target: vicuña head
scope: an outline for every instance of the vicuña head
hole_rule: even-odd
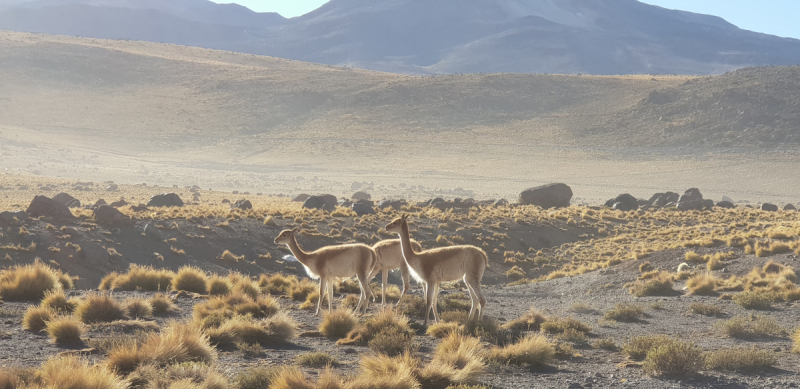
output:
[[[275,238],[274,242],[277,244],[289,244],[293,238],[295,234],[299,233],[299,228],[295,228],[291,230],[284,230]]]
[[[386,231],[390,233],[394,233],[398,234],[402,233],[402,227],[403,223],[407,223],[408,214],[403,214],[401,217],[397,218],[392,222],[388,224],[385,228]]]

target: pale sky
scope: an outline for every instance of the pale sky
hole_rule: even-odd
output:
[[[718,16],[744,29],[785,37],[800,38],[800,0],[642,0],[643,2],[671,9],[677,9]],[[240,0],[236,1],[224,0],[211,0],[220,3],[238,3],[258,12],[277,12],[287,18],[299,16],[311,11],[324,4],[328,0]]]

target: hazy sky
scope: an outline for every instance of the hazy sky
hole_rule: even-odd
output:
[[[643,2],[669,8],[719,16],[744,29],[786,37],[800,38],[800,0],[642,0]],[[277,12],[286,17],[295,17],[311,11],[328,1],[326,0],[211,0],[220,3],[236,2],[258,12]]]

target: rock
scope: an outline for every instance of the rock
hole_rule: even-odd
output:
[[[53,189],[51,187],[47,186],[41,186],[43,187],[39,187],[38,190],[43,191],[53,191]]]
[[[103,267],[107,266],[110,258],[110,256],[107,250],[95,243],[81,243],[81,249],[78,253],[78,257],[82,259],[92,265],[98,267]]]
[[[371,200],[371,195],[365,192],[361,191],[354,193],[351,197],[351,199],[356,200]]]
[[[128,205],[127,201],[126,201],[123,199],[120,200],[112,203],[109,205],[114,208],[119,208]]]
[[[709,199],[703,199],[702,201],[701,199],[702,208],[705,210],[709,210],[713,209],[715,205],[714,204],[713,200]]]
[[[722,196],[721,201],[726,201],[732,203],[734,203],[734,201],[730,198],[726,196]]]
[[[794,204],[789,203],[788,203],[784,205],[783,210],[786,211],[793,211],[798,209],[793,205]]]
[[[497,207],[504,206],[508,206],[509,204],[508,200],[504,199],[501,199],[494,202],[493,205]]]
[[[106,201],[103,199],[99,199],[94,205],[93,207],[96,208],[104,205],[108,205]]]
[[[222,202],[222,204],[229,204],[231,203],[230,200],[226,199],[223,199]]]
[[[69,204],[74,201],[77,201],[77,199],[66,193],[59,193],[52,198],[52,200],[69,207]],[[78,207],[80,207],[80,202],[78,201]]]
[[[647,206],[651,206],[652,204],[653,203],[648,200],[642,199],[637,199],[637,203],[639,207]]]
[[[716,204],[717,208],[718,207],[726,209],[731,209],[735,208],[735,206],[732,202],[728,201],[721,201]]]
[[[118,185],[116,184],[110,184],[112,185],[108,185],[105,189],[107,192],[111,192],[118,191]]]
[[[152,196],[147,204],[148,207],[182,207],[184,204],[183,200],[175,193],[165,193],[161,194]]]
[[[676,206],[680,211],[698,210],[698,211],[703,209],[703,201],[701,200],[695,200],[691,201],[682,201],[677,203]]]
[[[376,212],[373,207],[375,203],[369,200],[359,200],[352,204],[351,208],[356,214],[360,216],[368,214],[375,214]]]
[[[572,190],[568,185],[561,183],[553,183],[527,189],[521,192],[519,196],[519,203],[526,205],[535,205],[546,209],[553,208],[568,207],[573,194]]]
[[[686,190],[684,194],[680,197],[679,202],[689,202],[697,200],[703,200],[703,197],[699,189],[695,188],[691,188]]]
[[[235,202],[235,203],[231,205],[231,209],[250,210],[253,208],[253,207],[250,201],[245,199],[242,199]]]
[[[79,208],[81,207],[81,203],[79,200],[75,199],[65,204],[68,208]]]
[[[362,188],[363,186],[361,183],[357,182],[353,182],[350,187],[351,190],[358,190]]]
[[[639,206],[638,201],[636,198],[629,194],[621,194],[616,197],[610,200],[608,200],[605,204],[606,207],[611,207],[611,208],[623,211],[637,210]],[[617,204],[621,204],[618,207]]]
[[[148,209],[146,206],[146,205],[140,203],[140,204],[135,206],[131,206],[131,210],[135,212],[139,212],[148,211]]]
[[[291,200],[294,202],[304,202],[310,197],[311,197],[310,195],[306,194],[303,193],[296,196]]]
[[[94,210],[94,217],[96,222],[101,225],[119,225],[130,224],[130,219],[119,211],[119,210],[111,206],[107,205],[102,205]]]
[[[407,201],[403,199],[399,200],[381,200],[381,201],[377,203],[377,207],[381,209],[392,208],[396,210],[400,210],[403,206],[407,205]]]
[[[338,200],[335,196],[331,195],[319,195],[315,196],[311,196],[306,199],[303,204],[303,208],[312,209],[319,209],[331,212],[335,209]]]
[[[778,211],[778,207],[776,205],[768,203],[763,203],[760,209],[764,211],[774,212]]]
[[[352,206],[353,202],[353,201],[346,199],[343,198],[338,200],[337,203],[338,206],[348,208]]]
[[[60,219],[73,219],[74,217],[68,207],[44,196],[36,196],[33,200],[26,211],[26,213],[32,216],[45,216]]]
[[[436,197],[438,198],[431,199],[423,202],[417,203],[417,206],[421,207],[425,207],[432,206],[439,203],[443,203],[447,201],[441,198]]]
[[[159,241],[163,241],[164,239],[163,235],[160,230],[151,223],[148,223],[144,228],[144,232],[147,237],[154,240]]]
[[[669,192],[664,193],[657,193],[652,196],[649,200],[650,204],[651,205],[659,207],[663,207],[667,204],[673,202],[677,203],[679,201],[680,195],[674,192]]]
[[[5,211],[0,213],[0,222],[7,224],[11,222],[15,219],[22,221],[23,220],[28,220],[30,217],[26,212],[18,210],[19,211]]]

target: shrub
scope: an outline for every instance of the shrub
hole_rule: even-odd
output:
[[[295,363],[301,366],[308,367],[320,368],[329,365],[334,365],[337,363],[336,359],[329,354],[324,352],[309,352],[298,355],[295,359]]]
[[[46,328],[47,322],[51,321],[54,316],[53,311],[48,308],[32,306],[26,312],[23,318],[22,325],[23,329],[33,332],[40,332]]]
[[[7,301],[30,301],[43,299],[48,291],[61,288],[58,275],[56,271],[37,260],[34,264],[15,266],[10,269],[0,271],[0,299]]]
[[[258,344],[262,346],[271,346],[283,344],[287,342],[296,336],[297,326],[296,322],[284,312],[280,312],[266,319],[256,321],[246,316],[236,316],[224,322],[217,328],[209,330],[209,337],[212,343],[220,347],[231,346],[240,343]]]
[[[58,289],[46,292],[45,296],[42,301],[41,306],[49,309],[55,312],[71,313],[75,309],[76,303],[73,301],[68,301],[65,294],[62,290]]]
[[[346,338],[338,340],[337,344],[342,345],[368,345],[375,351],[390,354],[395,354],[406,350],[410,350],[413,345],[413,339],[414,331],[410,328],[407,317],[396,314],[392,309],[385,309],[380,312],[368,320],[362,325],[358,325],[348,333]]]
[[[297,301],[303,301],[307,298],[310,293],[319,288],[319,285],[308,279],[303,279],[297,283],[291,285],[288,289],[288,295],[292,300]]]
[[[621,322],[634,322],[639,320],[645,315],[645,311],[644,307],[638,304],[634,304],[618,303],[613,309],[608,311],[603,317],[607,320],[611,320]]]
[[[538,331],[546,320],[546,318],[539,312],[535,308],[531,307],[522,317],[513,320],[503,325],[502,328],[504,329],[522,331]]]
[[[240,372],[236,377],[234,381],[239,389],[261,389],[268,388],[273,379],[277,374],[277,370],[273,367],[257,366],[248,368]]]
[[[179,389],[225,389],[230,388],[230,384],[225,376],[221,374],[214,368],[201,363],[181,363],[183,364],[170,365],[164,368],[149,364],[141,366],[130,375],[129,380],[135,387]]]
[[[674,294],[672,275],[667,272],[661,271],[655,276],[648,279],[635,281],[631,286],[629,290],[630,293],[638,297],[649,296],[668,296]]]
[[[554,334],[562,333],[570,329],[573,329],[580,332],[587,333],[591,332],[591,327],[575,318],[569,317],[565,318],[550,318],[540,326],[543,332]]]
[[[709,295],[714,294],[714,291],[719,281],[713,274],[707,273],[702,273],[689,278],[686,285],[692,295]]]
[[[725,335],[736,338],[751,338],[769,336],[785,336],[787,333],[785,329],[778,325],[774,319],[765,316],[753,315],[748,316],[737,316],[727,320],[715,323],[715,327]]]
[[[319,375],[316,385],[316,389],[344,389],[344,385],[341,378],[333,372],[330,366],[327,366]]]
[[[415,359],[408,353],[400,356],[392,357],[381,354],[374,356],[366,356],[361,358],[361,371],[358,377],[349,383],[349,389],[373,389],[377,388],[396,389],[420,389],[421,386],[416,377],[419,367],[419,361]]]
[[[405,330],[394,327],[381,329],[372,336],[372,339],[368,341],[369,348],[373,351],[391,356],[398,355],[410,351],[413,346],[412,334]]]
[[[50,388],[80,388],[103,389],[122,389],[129,386],[108,369],[100,365],[89,366],[88,363],[74,356],[61,356],[52,358],[45,362],[40,369],[38,374],[43,384]]]
[[[705,263],[705,261],[704,257],[700,255],[693,251],[690,251],[686,252],[685,257],[686,262],[693,263]]]
[[[52,342],[60,345],[67,344],[80,344],[83,331],[83,324],[72,317],[60,317],[48,322],[46,328]]]
[[[218,259],[229,262],[238,262],[242,260],[244,260],[244,255],[240,256],[238,256],[234,254],[228,250],[225,250],[218,258]]]
[[[209,278],[207,285],[207,290],[210,295],[215,296],[227,295],[231,288],[230,282],[225,278],[218,276],[216,274]]]
[[[518,266],[513,266],[512,268],[507,271],[506,270],[505,276],[513,280],[517,280],[522,279],[526,277],[526,273],[524,269],[523,269]]]
[[[648,352],[652,349],[664,344],[671,342],[671,338],[665,335],[646,335],[642,336],[633,336],[630,341],[622,345],[622,352],[630,356],[631,358],[639,360],[644,359]]]
[[[207,293],[206,283],[207,279],[205,272],[198,268],[189,266],[185,266],[181,268],[173,279],[171,285],[173,290],[181,290],[196,293],[203,294]]]
[[[248,278],[241,278],[235,282],[231,290],[235,293],[241,293],[250,296],[252,299],[257,300],[259,299],[261,295],[260,288],[257,283],[253,281]],[[266,297],[268,299],[275,300],[270,297]]]
[[[172,283],[175,273],[171,271],[163,269],[156,269],[150,266],[144,266],[131,264],[127,273],[122,274],[112,273],[107,276],[101,282],[100,289],[132,291],[136,290],[155,291],[166,291]]]
[[[173,323],[158,333],[149,335],[140,347],[137,343],[123,344],[113,349],[108,355],[107,364],[113,370],[121,374],[128,374],[146,361],[161,366],[191,362],[196,362],[208,364],[217,360],[217,352],[210,344],[208,336],[203,332],[187,324],[181,323]]]
[[[258,283],[264,293],[275,295],[287,294],[290,286],[299,282],[296,276],[289,276],[278,273],[269,275],[262,274]]]
[[[648,272],[654,270],[654,269],[650,263],[648,262],[644,262],[639,266],[639,270],[641,274],[642,273]]]
[[[690,312],[697,314],[700,314],[706,316],[718,316],[722,315],[722,309],[712,304],[696,303],[692,303],[689,308]]]
[[[79,302],[75,310],[75,316],[81,321],[88,324],[108,322],[125,319],[124,311],[120,303],[108,294],[89,294]]]
[[[505,347],[495,347],[490,350],[488,358],[497,362],[521,365],[538,366],[546,364],[554,358],[555,350],[553,345],[544,335],[536,334],[532,334],[521,339],[516,343],[508,345]]]
[[[355,327],[358,322],[355,316],[351,311],[343,309],[337,309],[333,311],[324,313],[322,321],[319,327],[319,331],[331,340],[337,340],[346,337],[349,332]]]
[[[426,331],[426,335],[437,338],[443,338],[447,336],[453,332],[462,332],[463,328],[461,324],[453,322],[441,322],[430,325]]]
[[[298,367],[284,366],[278,369],[275,375],[271,380],[270,389],[314,389],[314,385],[306,378],[304,373]]]
[[[241,342],[243,343],[237,343],[236,346],[239,350],[243,352],[244,356],[247,358],[254,358],[264,356],[265,352],[262,346],[258,344],[253,344],[247,343]]]
[[[585,344],[588,340],[588,336],[583,332],[579,331],[575,329],[569,329],[559,334],[555,335],[555,338],[562,341],[569,342],[576,344]]]
[[[203,303],[195,305],[193,309],[193,317],[195,322],[199,324],[204,328],[217,327],[223,319],[229,319],[237,315],[249,315],[256,319],[265,318],[275,314],[279,311],[280,306],[276,300],[270,296],[262,296],[257,300],[253,300],[250,296],[243,293],[234,291],[224,296],[214,297]]]
[[[426,388],[433,387],[444,387],[448,385],[475,383],[485,370],[484,356],[485,352],[479,339],[452,332],[440,342],[432,360],[427,366],[416,374],[422,386]]]
[[[426,307],[425,300],[418,296],[414,295],[406,294],[399,302],[396,309],[399,314],[411,317],[415,317],[420,318],[425,316],[425,311]]]
[[[745,347],[738,346],[714,351],[706,353],[706,369],[729,371],[759,371],[774,366],[778,361],[777,355],[772,350],[761,350],[754,346],[750,347]]]
[[[147,318],[152,317],[153,312],[153,308],[149,301],[141,298],[129,298],[125,303],[125,312],[128,317],[137,319],[142,318]]]
[[[616,343],[613,338],[602,338],[598,339],[591,343],[592,348],[601,349],[612,351],[615,351],[619,349],[619,347]]]
[[[705,360],[703,352],[693,343],[676,340],[671,340],[648,351],[643,364],[643,371],[648,374],[656,376],[664,375],[669,376],[682,376],[693,375],[699,372],[705,365]]]
[[[772,304],[776,298],[774,294],[766,292],[742,292],[733,296],[733,301],[739,305],[746,309],[763,310],[767,310],[772,308]]]
[[[153,314],[158,315],[165,315],[178,310],[172,299],[168,296],[164,294],[159,293],[151,297],[149,301],[152,308]]]

